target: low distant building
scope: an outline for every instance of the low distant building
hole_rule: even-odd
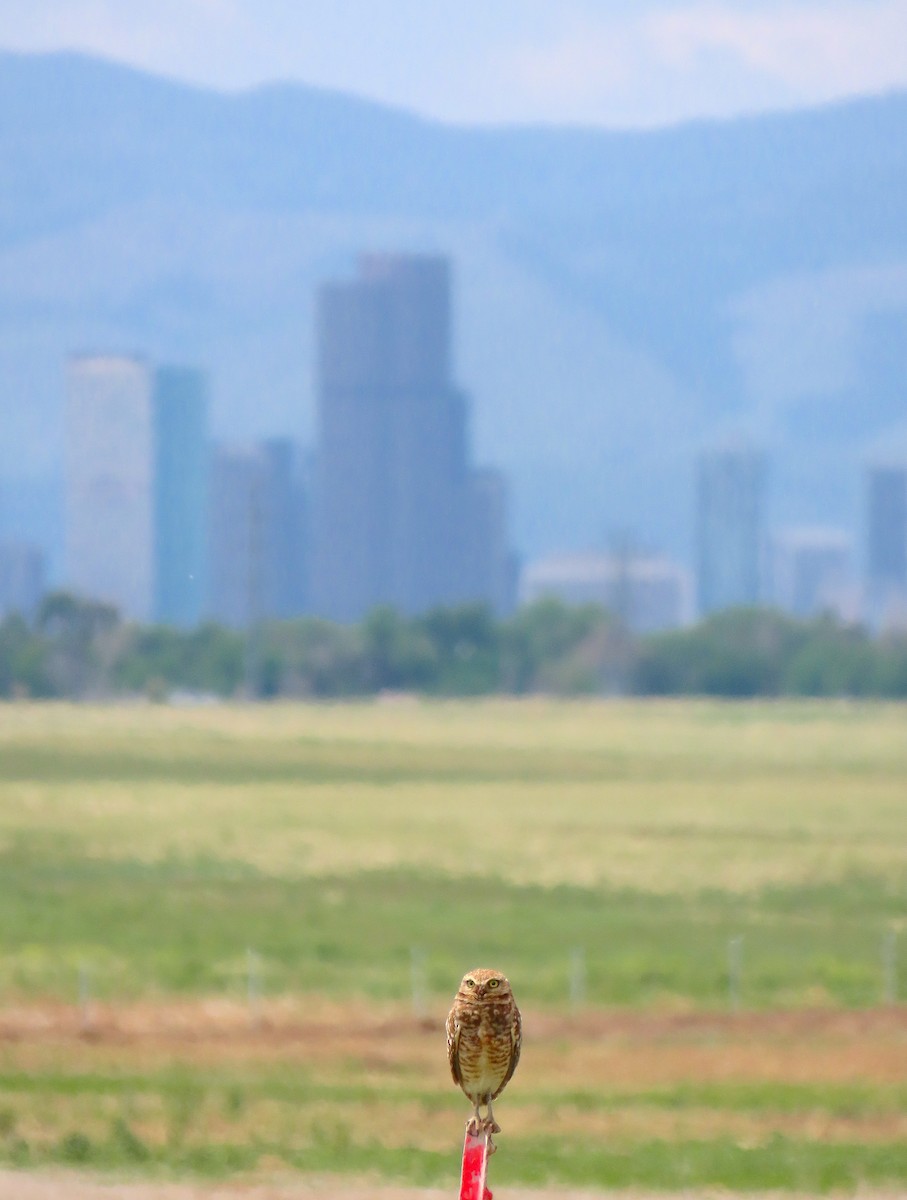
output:
[[[35,617],[46,589],[44,556],[40,549],[28,543],[3,540],[0,544],[0,620],[16,612],[29,621]]]
[[[770,555],[771,601],[780,609],[804,619],[828,613],[848,622],[859,618],[859,592],[853,572],[853,541],[843,530],[823,528],[793,528],[777,532],[772,538]]]
[[[635,632],[644,633],[681,626],[690,620],[692,586],[689,573],[677,563],[658,557],[612,555],[592,552],[549,556],[529,563],[523,569],[520,579],[519,598],[523,605],[545,598],[556,598],[569,605],[597,604],[617,615]]]

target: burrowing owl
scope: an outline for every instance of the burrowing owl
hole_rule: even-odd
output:
[[[500,971],[479,967],[464,976],[447,1019],[448,1056],[452,1077],[473,1104],[475,1112],[469,1126],[474,1133],[482,1129],[490,1134],[501,1130],[494,1120],[492,1101],[498,1097],[512,1076],[519,1060],[521,1047],[521,1016],[507,979]],[[487,1115],[483,1118],[479,1112],[482,1105],[487,1105]]]

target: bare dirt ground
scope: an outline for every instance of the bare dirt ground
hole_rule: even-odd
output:
[[[247,1049],[258,1055],[274,1044],[284,1048],[294,1042],[325,1044],[342,1040],[370,1039],[378,1031],[385,1037],[406,1038],[443,1029],[444,1012],[416,1021],[397,1005],[306,999],[269,1000],[251,1012],[246,1005],[225,999],[157,1000],[115,1004],[94,1003],[87,1009],[50,1001],[7,1005],[0,1013],[0,1042],[16,1042],[49,1037],[95,1044],[214,1045],[227,1043],[237,1052]],[[643,1041],[723,1035],[742,1040],[826,1036],[847,1040],[862,1040],[879,1035],[907,1035],[907,1005],[854,1010],[829,1007],[730,1013],[704,1011],[658,1012],[622,1010],[590,1010],[571,1015],[534,1013],[525,1031],[539,1041],[568,1037],[583,1040],[600,1038]]]
[[[735,1079],[828,1083],[859,1081],[896,1084],[907,1077],[907,1005],[858,1010],[819,1008],[753,1013],[588,1011],[569,1016],[537,1013],[525,1021],[520,1077],[524,1086],[568,1086],[584,1079],[606,1079],[627,1087],[652,1087],[693,1079],[698,1081]],[[401,1007],[306,999],[274,1000],[251,1011],[244,1004],[218,999],[93,1005],[88,1010],[52,1002],[11,1005],[0,1012],[0,1046],[10,1061],[38,1067],[46,1054],[58,1061],[62,1052],[72,1069],[88,1063],[97,1068],[112,1062],[137,1066],[176,1061],[198,1065],[303,1062],[311,1069],[354,1059],[362,1072],[386,1076],[398,1069],[423,1070],[430,1079],[446,1056],[442,1012],[418,1021]]]
[[[452,1193],[436,1189],[410,1189],[326,1180],[276,1180],[272,1182],[201,1184],[101,1181],[61,1172],[26,1174],[0,1170],[0,1200],[323,1200],[451,1200]],[[507,1189],[506,1200],[603,1200],[607,1197],[619,1197],[623,1200],[670,1200],[665,1197],[642,1192],[598,1193],[580,1191]],[[903,1195],[895,1192],[860,1192],[852,1200],[903,1200]],[[729,1194],[719,1189],[696,1192],[697,1200],[727,1200]],[[777,1194],[737,1194],[734,1200],[777,1200]],[[810,1197],[788,1194],[785,1200],[814,1200]]]

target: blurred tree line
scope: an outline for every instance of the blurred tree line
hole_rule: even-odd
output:
[[[386,607],[375,610],[359,625],[347,626],[312,617],[263,624],[244,634],[209,623],[190,631],[125,623],[111,607],[57,592],[47,597],[32,624],[13,614],[0,623],[0,697],[100,699],[118,695],[141,695],[163,700],[176,694],[231,696],[339,698],[402,690],[447,697],[506,693],[756,696],[872,696],[907,699],[907,633],[874,638],[863,629],[825,617],[806,622],[766,609],[728,609],[690,628],[634,637],[614,616],[595,606],[571,608],[551,599],[523,608],[506,620],[497,620],[484,605],[466,605],[408,618]]]

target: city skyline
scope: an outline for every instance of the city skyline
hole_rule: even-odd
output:
[[[905,445],[907,430],[900,401],[907,292],[900,176],[904,104],[898,98],[789,117],[617,138],[595,133],[446,130],[337,97],[284,88],[265,97],[198,93],[89,60],[4,60],[0,55],[0,83],[23,124],[17,138],[0,134],[11,185],[0,243],[0,388],[11,400],[0,409],[1,535],[36,536],[48,547],[50,577],[59,578],[59,547],[52,542],[62,458],[59,364],[72,349],[142,350],[157,362],[195,362],[211,377],[211,433],[219,440],[249,441],[284,433],[312,445],[316,415],[314,309],[319,280],[341,274],[360,247],[450,255],[456,262],[456,379],[472,398],[470,435],[478,462],[497,463],[509,479],[514,545],[528,556],[602,545],[613,529],[632,529],[645,544],[690,562],[689,475],[697,449],[735,431],[762,441],[776,466],[773,524],[841,525],[857,536],[860,518],[859,471],[879,447]],[[119,112],[122,139],[111,144],[110,111]]]
[[[507,482],[497,469],[473,467],[467,435],[468,401],[453,380],[451,260],[437,255],[360,253],[353,276],[321,283],[316,306],[320,407],[319,437],[310,453],[285,436],[208,448],[208,380],[202,369],[151,364],[141,355],[73,355],[68,362],[67,583],[77,593],[115,604],[127,618],[193,628],[205,614],[241,629],[259,620],[315,612],[349,622],[386,603],[408,614],[478,596],[500,612],[509,611],[517,582],[507,532]],[[697,616],[732,606],[768,603],[804,618],[826,610],[882,628],[902,620],[907,600],[907,465],[890,456],[866,467],[862,565],[855,571],[850,537],[842,529],[769,525],[765,450],[739,439],[699,450],[696,460]],[[526,562],[520,591],[523,601],[551,593],[576,604],[591,600],[627,609],[626,620],[640,628],[671,627],[691,618],[681,566],[635,549],[621,559],[565,545],[556,556]],[[39,549],[5,538],[5,594],[31,596],[41,575]]]
[[[322,421],[312,458],[285,436],[247,444],[211,443],[208,431],[208,380],[199,368],[149,363],[144,357],[109,354],[71,356],[68,361],[64,586],[78,596],[115,606],[126,620],[191,628],[208,618],[238,629],[315,612],[340,621],[356,620],[383,603],[411,614],[468,600],[483,600],[502,614],[512,607],[515,576],[508,535],[506,482],[498,470],[473,467],[467,434],[467,401],[452,379],[450,261],[439,256],[363,254],[356,279],[322,284],[317,307]],[[0,579],[0,594],[19,595],[23,586]],[[22,573],[11,551],[0,563]]]
[[[314,611],[343,620],[359,619],[384,602],[412,614],[471,595],[467,560],[450,551],[460,543],[457,526],[443,524],[456,511],[478,531],[491,519],[476,591],[501,612],[511,605],[497,589],[515,587],[507,544],[505,491],[498,471],[467,469],[463,397],[451,385],[449,262],[438,257],[363,254],[354,279],[322,285],[319,328],[326,426],[336,418],[338,396],[354,403],[340,429],[341,446],[362,435],[359,462],[331,453],[330,434],[316,449],[321,470],[304,485],[306,451],[279,436],[251,446],[215,446],[208,504],[207,381],[199,369],[149,365],[143,357],[73,355],[68,366],[68,425],[72,439],[68,458],[67,581],[78,594],[115,604],[127,618],[193,627],[204,614],[242,629],[263,618],[288,617]],[[850,538],[841,529],[769,527],[766,522],[765,453],[743,442],[702,450],[697,459],[698,617],[739,604],[772,604],[803,618],[827,611],[883,629],[901,623],[907,610],[907,464],[887,460],[868,466],[865,476],[864,601],[859,599]],[[630,542],[625,558],[586,552],[527,562],[520,589],[522,603],[553,594],[571,603],[603,602],[639,630],[675,626],[691,619],[682,568],[634,550]],[[310,524],[313,510],[325,521],[325,470],[338,484],[384,472],[385,487],[361,493],[367,510],[386,505],[408,470],[415,487],[408,516],[387,510],[384,540],[367,521],[346,548],[329,521],[320,528],[345,564],[372,556],[379,573],[363,577],[346,603],[325,587]],[[34,612],[41,565],[38,549],[6,540],[1,557],[3,612],[18,607]],[[432,509],[423,481],[439,473],[462,481],[481,506],[455,509],[457,492],[442,492],[442,509]],[[441,442],[419,433],[418,413],[441,416]],[[423,539],[392,544],[418,512],[425,521]],[[411,445],[412,463],[386,455],[393,442]],[[434,561],[452,573],[432,579],[429,545],[442,548]],[[380,424],[400,403],[400,427]],[[212,588],[205,592],[208,553]],[[200,544],[206,526],[209,552]]]

